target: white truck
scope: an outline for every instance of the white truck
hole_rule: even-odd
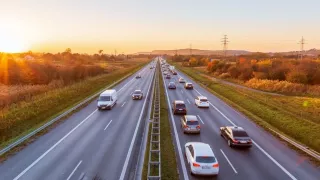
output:
[[[174,71],[175,67],[173,66],[169,66],[170,71]]]

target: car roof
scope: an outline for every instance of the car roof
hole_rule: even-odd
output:
[[[242,127],[234,126],[227,126],[227,128],[229,128],[234,131],[245,131]]]
[[[198,96],[199,99],[207,99],[207,97],[203,96]]]
[[[113,89],[108,89],[110,90],[107,90],[100,94],[103,96],[104,95],[109,95],[117,91]]]
[[[169,82],[169,84],[175,84],[175,82]]]
[[[186,84],[193,84],[191,82],[187,82]]]
[[[179,104],[185,104],[184,101],[180,100],[175,100],[174,103]]]
[[[136,90],[133,92],[141,92],[141,90]]]
[[[209,144],[204,143],[200,142],[195,142],[191,143],[194,149],[195,155],[196,156],[214,156],[214,154]]]
[[[189,121],[198,121],[197,117],[194,115],[185,115],[186,120]]]

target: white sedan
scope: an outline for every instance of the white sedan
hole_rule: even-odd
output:
[[[193,176],[193,174],[204,175],[218,175],[219,171],[219,164],[210,146],[207,144],[200,142],[190,142],[185,144],[185,153],[190,171]]]
[[[204,107],[209,108],[209,102],[207,98],[208,97],[201,96],[199,96],[195,98],[195,103],[197,106],[198,107]]]

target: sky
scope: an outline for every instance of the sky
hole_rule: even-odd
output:
[[[99,49],[103,49],[105,53],[113,53],[115,49],[120,53],[148,52],[154,50],[189,48],[191,43],[194,49],[222,50],[221,40],[224,34],[228,35],[229,40],[228,49],[268,52],[273,51],[294,51],[300,49],[299,42],[303,35],[306,40],[305,49],[320,48],[320,0],[314,0],[194,0],[0,0],[0,51],[24,51],[31,50],[37,52],[61,52],[70,47],[73,52],[86,53],[96,53]]]

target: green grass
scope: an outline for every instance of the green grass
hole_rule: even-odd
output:
[[[170,111],[167,104],[165,90],[163,86],[163,80],[160,75],[160,112],[161,116],[160,125],[161,142],[160,146],[161,150],[161,169],[162,175],[161,179],[164,180],[178,180],[179,176],[177,171],[177,167],[176,156],[174,146],[173,135],[172,135],[168,112]]]
[[[4,147],[15,140],[25,135],[38,127],[39,127],[66,110],[82,101],[86,98],[98,92],[107,86],[127,75],[134,73],[147,63],[141,63],[129,68],[123,69],[111,73],[90,78],[63,88],[55,89],[43,94],[33,97],[31,101],[23,102],[13,105],[8,109],[0,112],[0,142],[1,140],[0,148]]]
[[[169,111],[163,86],[163,81],[161,77],[161,73],[159,73],[160,91],[160,135],[161,163],[161,179],[164,180],[178,180],[179,176],[177,170],[177,165],[173,141],[171,134],[170,122],[169,120],[168,111]],[[150,135],[152,126],[150,123],[149,131],[147,149],[145,156],[144,167],[142,179],[147,179],[147,175],[149,158],[150,138],[151,139]],[[151,168],[151,175],[157,175],[159,169],[155,168]],[[152,157],[153,161],[155,157]]]
[[[319,152],[320,152],[320,125],[317,120],[311,119],[306,119],[297,115],[297,114],[292,107],[286,108],[283,106],[278,106],[275,102],[270,100],[270,95],[262,95],[259,93],[253,92],[249,90],[239,89],[232,86],[222,84],[213,81],[202,75],[194,69],[187,67],[183,67],[175,64],[176,67],[189,76],[201,84],[212,93],[220,98],[246,115],[252,120],[266,129],[271,128],[277,130],[301,143],[302,143]],[[281,97],[284,98],[295,98],[293,97]],[[297,111],[302,110],[301,109],[294,109]],[[292,101],[294,100],[287,99],[287,101]],[[279,98],[274,96],[271,98]]]

